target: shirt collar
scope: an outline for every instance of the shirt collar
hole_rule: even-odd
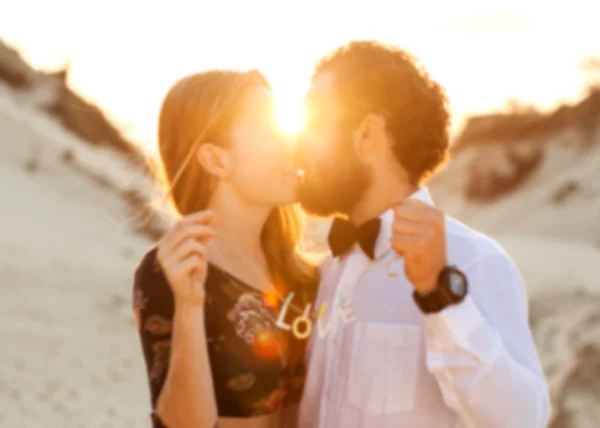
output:
[[[381,223],[380,232],[375,247],[374,255],[376,260],[380,259],[391,247],[390,241],[392,236],[392,226],[394,219],[394,213],[393,208],[390,208],[380,215]],[[427,187],[422,187],[407,197],[407,199],[411,199],[420,201],[430,205],[434,205],[434,203],[430,193]]]

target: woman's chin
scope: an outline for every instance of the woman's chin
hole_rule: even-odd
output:
[[[281,193],[281,203],[278,205],[288,205],[293,204],[299,202],[299,195],[298,191],[299,189],[299,183],[297,178],[294,179],[288,178],[288,180],[284,180],[282,184]]]
[[[293,189],[289,189],[289,191],[283,192],[279,198],[276,199],[278,199],[276,205],[278,206],[282,206],[291,205],[296,203],[299,201],[298,197],[298,193],[296,189],[294,187]]]
[[[288,205],[292,205],[300,202],[295,191],[289,198],[285,198],[279,205],[281,206]]]

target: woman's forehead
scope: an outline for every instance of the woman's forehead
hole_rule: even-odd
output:
[[[252,120],[254,118],[264,118],[265,114],[274,114],[274,105],[272,92],[269,88],[261,86],[256,86],[249,89],[243,98],[243,107],[241,113],[244,119]]]

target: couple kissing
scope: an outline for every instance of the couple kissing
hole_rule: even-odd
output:
[[[450,115],[444,90],[409,52],[375,42],[358,40],[340,48],[318,62],[305,101],[305,126],[294,140],[281,132],[275,120],[272,91],[266,78],[257,71],[212,70],[188,76],[175,83],[163,101],[159,118],[158,146],[166,193],[178,217],[171,228],[143,257],[134,272],[133,300],[151,396],[153,426],[175,428],[372,428],[412,427],[429,428],[544,428],[549,416],[548,390],[528,324],[527,298],[523,280],[513,261],[495,241],[444,214],[434,204],[425,182],[448,161]],[[304,212],[333,219],[327,238],[329,252],[319,263],[302,250]]]

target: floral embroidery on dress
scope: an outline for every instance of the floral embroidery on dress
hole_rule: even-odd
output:
[[[232,275],[210,265],[206,283],[205,329],[210,361],[212,368],[213,380],[220,416],[245,417],[269,414],[277,411],[288,402],[297,402],[301,396],[303,379],[301,370],[294,370],[290,358],[302,352],[289,332],[277,327],[276,322],[280,307],[278,296],[262,293]],[[175,303],[166,276],[162,274],[136,275],[133,297],[134,314],[141,323],[138,327],[143,346],[152,401],[152,406],[156,404],[168,372],[171,349]],[[146,271],[161,270],[155,257],[143,265]],[[154,428],[165,428],[158,419],[153,419]]]
[[[298,390],[302,390],[305,380],[305,375],[297,375],[295,376],[290,376],[289,379],[289,385],[291,389]]]
[[[141,311],[145,309],[148,299],[140,288],[135,288],[133,296],[133,303],[132,305],[137,329],[141,331],[142,322],[142,318]]]
[[[273,412],[279,411],[282,407],[285,397],[287,393],[285,389],[281,388],[275,390],[269,397],[265,405],[267,409]]]
[[[152,346],[154,354],[153,363],[149,375],[151,380],[160,379],[165,373],[169,362],[170,354],[171,343],[168,339],[154,342]]]
[[[305,383],[305,376],[296,375],[298,376],[289,376],[288,381],[287,387],[286,389],[288,393],[286,399],[290,399],[297,402],[301,399]]]
[[[171,333],[172,329],[172,322],[166,318],[162,316],[158,315],[152,315],[146,319],[144,325],[144,329],[152,334],[157,335],[163,335]]]
[[[266,334],[271,333],[274,328],[275,319],[269,310],[264,306],[264,302],[256,295],[249,293],[241,294],[234,306],[227,314],[227,318],[234,323],[236,334],[248,344],[253,344],[258,334]]]
[[[255,410],[259,412],[266,410],[269,412],[276,412],[280,410],[283,406],[287,394],[286,389],[282,382],[278,388],[272,391],[270,395],[263,399],[256,402],[254,405]]]
[[[144,296],[144,294],[142,290],[138,288],[136,288],[134,292],[133,307],[134,310],[142,310],[146,308],[146,303],[148,302],[148,298]]]
[[[241,391],[249,389],[255,384],[256,378],[255,373],[249,372],[251,373],[246,373],[235,377],[231,379],[227,382],[227,387],[234,391]]]

